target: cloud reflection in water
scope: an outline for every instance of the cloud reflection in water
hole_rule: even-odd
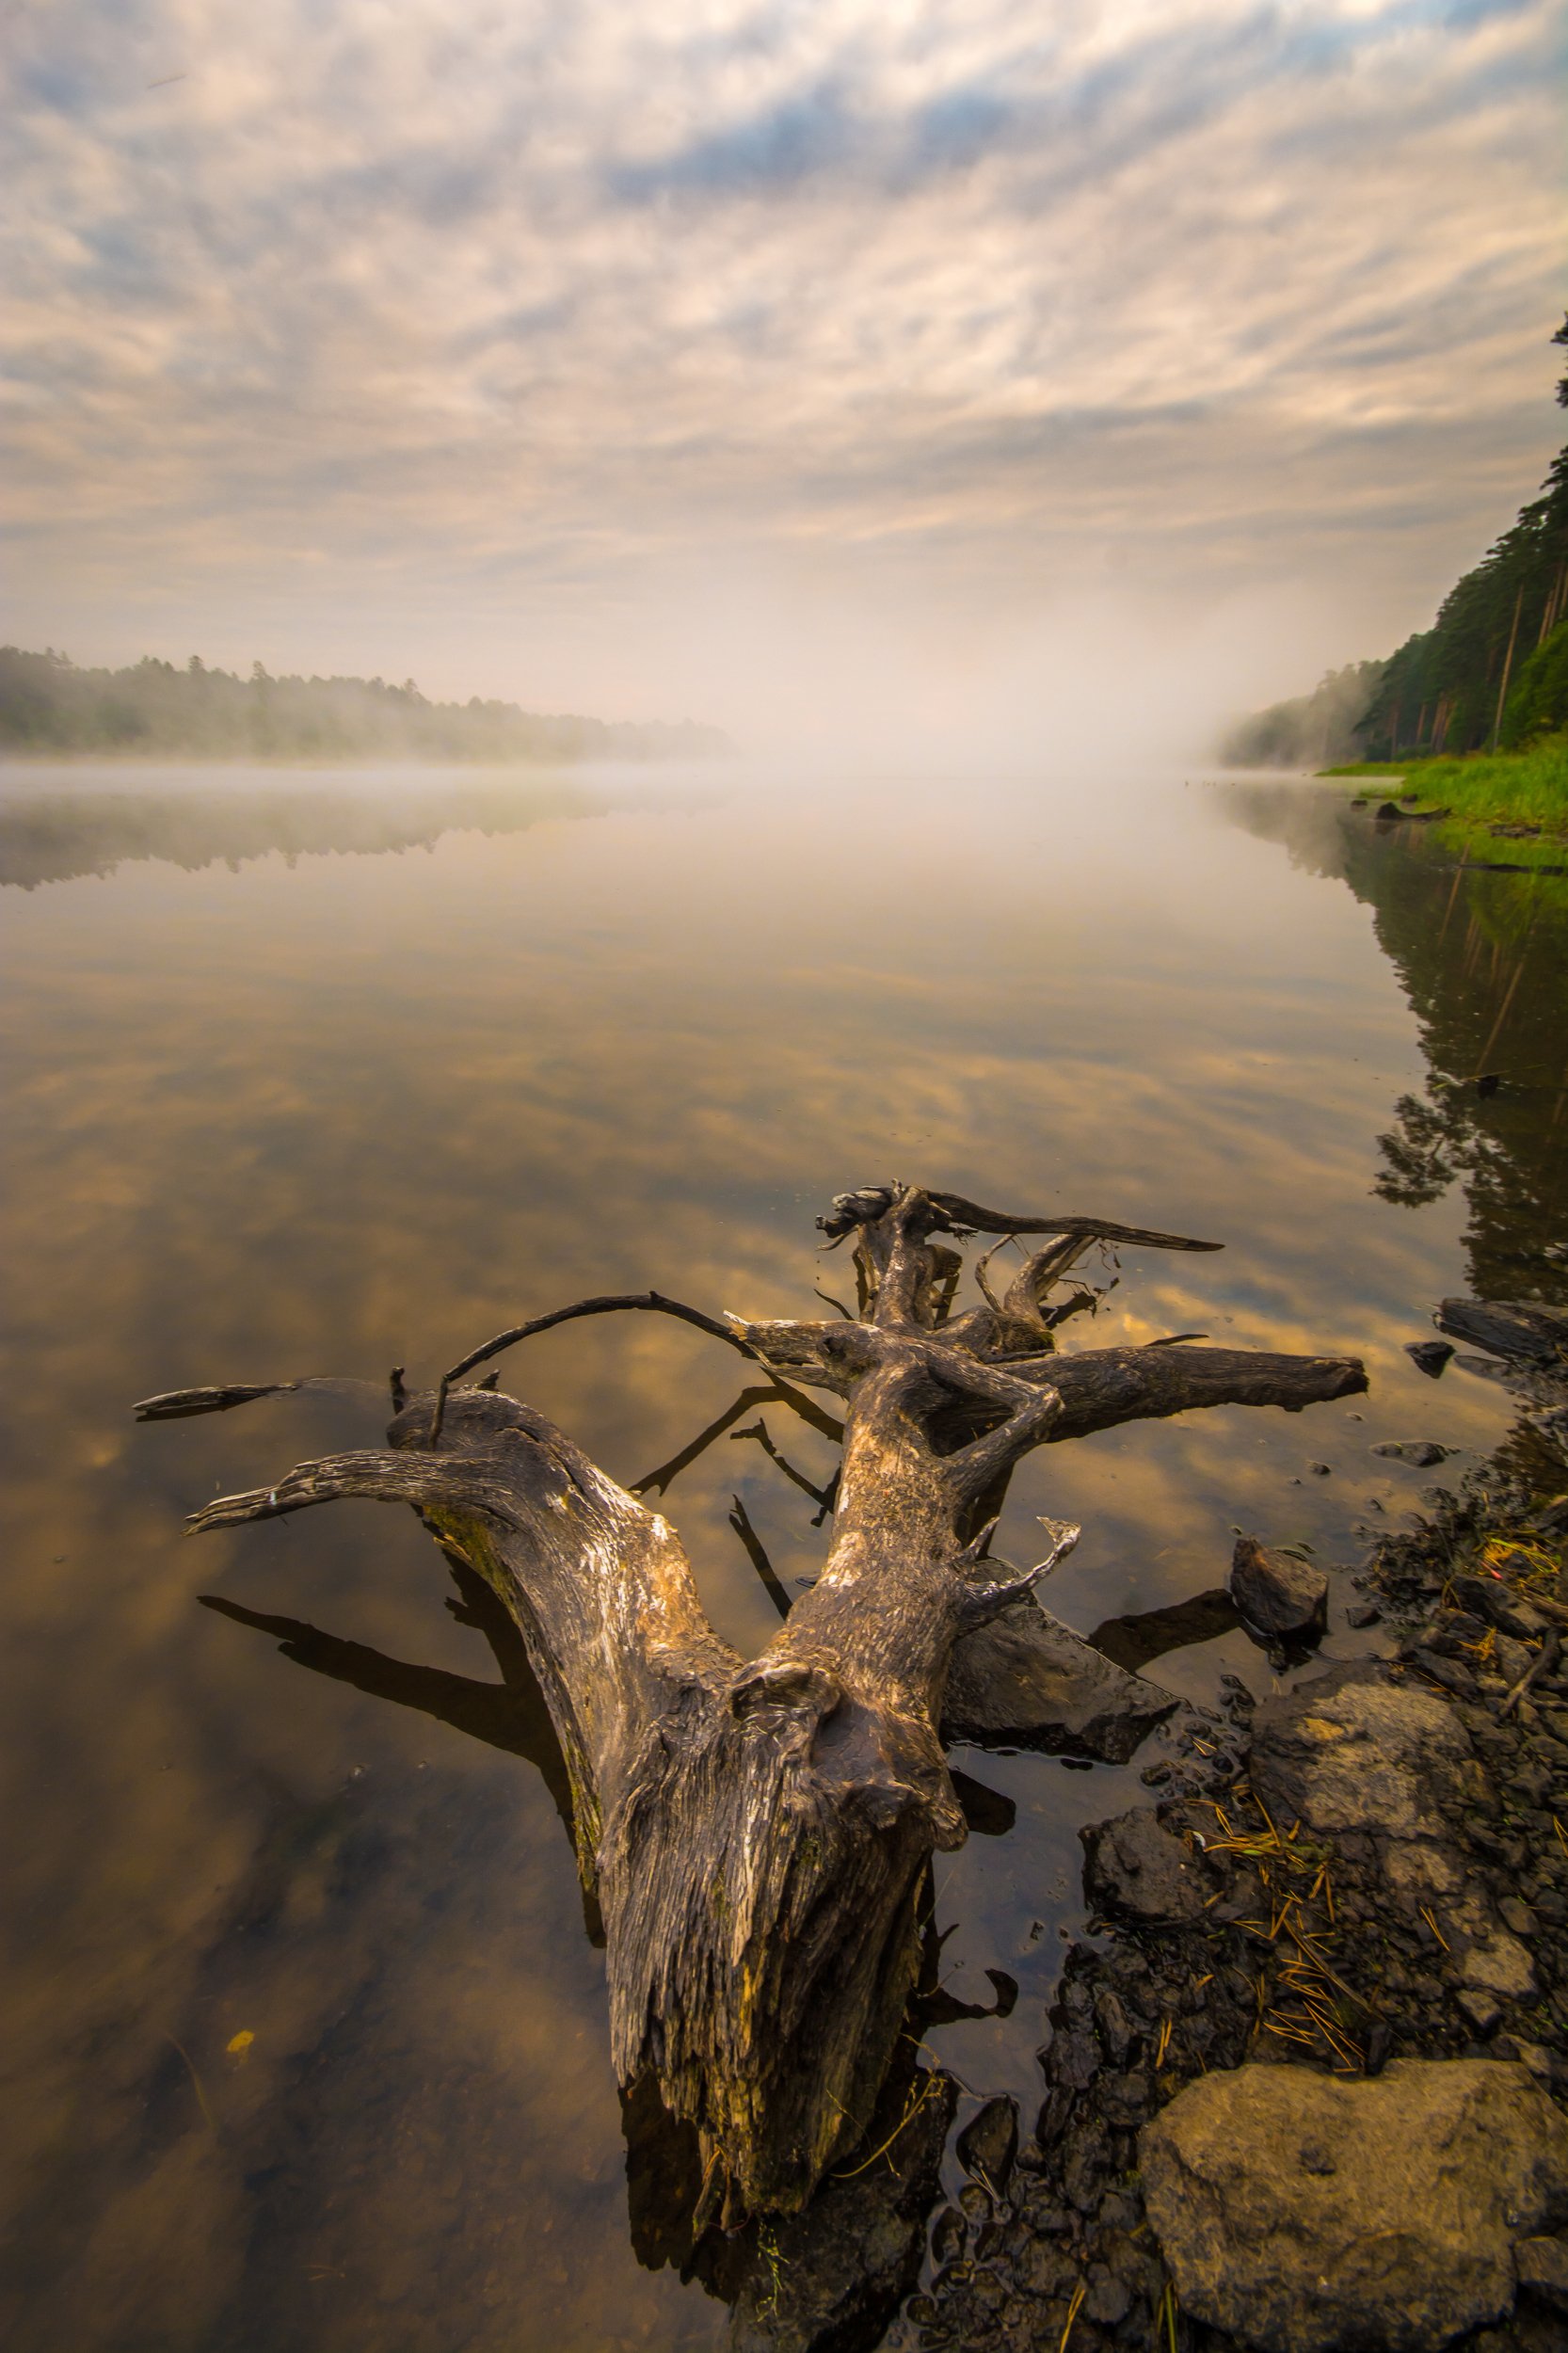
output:
[[[1411,1018],[1360,907],[1171,790],[1036,798],[968,785],[937,792],[802,792],[440,836],[427,856],[260,856],[234,872],[156,860],[8,898],[5,1006],[12,1263],[7,1656],[17,1856],[6,2007],[19,2069],[14,2199],[23,2220],[19,2343],[184,2349],[709,2346],[725,2317],[696,2288],[638,2270],[626,2238],[621,2118],[557,1791],[500,1747],[376,1694],[389,1665],[494,1685],[483,1641],[441,1609],[441,1564],[407,1514],[347,1509],[183,1545],[190,1505],[371,1433],[342,1400],[281,1401],[212,1421],[132,1429],[132,1398],[193,1382],[433,1369],[515,1317],[596,1289],[657,1286],[712,1309],[808,1314],[840,1268],[813,1253],[812,1218],[831,1191],[896,1173],[1039,1211],[1091,1212],[1224,1240],[1223,1258],[1128,1257],[1094,1327],[1069,1325],[1068,1346],[1197,1329],[1225,1342],[1365,1353],[1374,1392],[1299,1420],[1236,1410],[1042,1450],[1019,1477],[999,1545],[1026,1549],[1032,1512],[1082,1519],[1086,1537],[1049,1598],[1080,1628],[1175,1605],[1222,1580],[1235,1522],[1343,1560],[1367,1500],[1413,1501],[1411,1475],[1366,1451],[1384,1433],[1486,1444],[1504,1411],[1483,1384],[1423,1384],[1401,1353],[1459,1268],[1460,1206],[1402,1210],[1369,1193],[1374,1136],[1422,1069]],[[993,1757],[963,1761],[1017,1812],[1016,1829],[943,1861],[938,1899],[953,1998],[992,2007],[986,1967],[1018,1981],[1014,2011],[938,2031],[967,2079],[1031,2085],[1041,2003],[1076,1910],[1076,1824],[1122,1801],[1136,1775]],[[638,1319],[544,1337],[502,1370],[624,1479],[667,1460],[732,1401],[733,1367],[694,1333]],[[738,1493],[788,1588],[821,1559],[812,1504],[751,1445],[722,1436],[680,1475],[668,1497],[722,1631],[755,1647],[777,1619],[728,1522]],[[1235,1632],[1159,1660],[1173,1687],[1207,1695],[1223,1667],[1265,1684],[1260,1657]],[[246,1614],[328,1657],[343,1671],[302,1674],[232,1618]],[[789,1454],[819,1484],[833,1467],[826,1441],[792,1429]]]

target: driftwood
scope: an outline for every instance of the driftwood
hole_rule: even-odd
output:
[[[1298,1409],[1366,1387],[1360,1363],[1170,1345],[1057,1353],[1054,1329],[1083,1299],[1048,1300],[1096,1241],[1190,1251],[1219,1246],[1089,1219],[1012,1217],[943,1193],[894,1185],[839,1196],[821,1225],[832,1242],[854,1236],[859,1317],[820,1321],[718,1320],[653,1292],[596,1297],[517,1326],[467,1355],[431,1392],[406,1396],[398,1374],[388,1447],[300,1465],[274,1487],[216,1500],[191,1517],[192,1533],[258,1521],[346,1497],[411,1504],[449,1556],[483,1577],[520,1628],[562,1747],[580,1870],[605,1923],[614,2063],[628,2092],[655,2089],[666,2111],[696,2128],[703,2166],[699,2217],[800,2208],[827,2169],[860,2142],[872,2119],[919,1966],[916,1904],[932,1851],[962,1844],[966,1823],[937,1734],[953,1645],[1010,1609],[1078,1536],[1049,1522],[1047,1558],[1022,1572],[988,1556],[988,1540],[1014,1465],[1031,1449],[1129,1421],[1228,1402]],[[762,1369],[770,1395],[823,1390],[842,1401],[843,1456],[824,1570],[758,1658],[745,1662],[710,1626],[676,1531],[530,1406],[462,1377],[520,1340],[569,1319],[624,1309],[668,1313],[724,1341]],[[978,1266],[984,1305],[952,1313],[962,1260],[953,1240],[1045,1235],[1000,1298]],[[300,1383],[174,1392],[137,1408],[145,1419],[225,1408]],[[802,1397],[808,1418],[836,1429],[826,1411]]]

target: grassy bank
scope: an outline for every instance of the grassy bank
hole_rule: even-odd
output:
[[[1529,825],[1559,849],[1568,842],[1568,734],[1558,734],[1521,751],[1451,759],[1423,759],[1407,762],[1361,762],[1321,771],[1336,777],[1400,780],[1418,796],[1418,807],[1448,809],[1455,825],[1474,834],[1499,825]]]

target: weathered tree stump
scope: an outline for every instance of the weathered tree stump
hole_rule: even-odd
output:
[[[1053,1327],[1080,1302],[1047,1306],[1048,1295],[1096,1241],[1187,1251],[1217,1246],[1095,1220],[1008,1217],[951,1194],[892,1185],[839,1196],[821,1225],[832,1242],[855,1236],[859,1320],[722,1322],[653,1292],[585,1300],[501,1334],[394,1414],[387,1448],[302,1464],[272,1488],[216,1500],[191,1517],[193,1533],[268,1518],[346,1497],[411,1504],[447,1554],[485,1578],[521,1630],[567,1761],[579,1865],[606,1927],[614,2064],[625,2088],[653,2083],[667,2111],[696,2127],[704,2163],[703,2215],[795,2209],[866,2132],[919,1964],[916,1901],[931,1852],[961,1845],[966,1830],[937,1733],[952,1646],[1023,1595],[1079,1533],[1052,1526],[1048,1558],[1021,1573],[988,1556],[987,1540],[1014,1465],[1031,1449],[1133,1420],[1225,1402],[1299,1408],[1365,1388],[1360,1363],[1161,1344],[1057,1353]],[[824,1570],[758,1658],[745,1662],[709,1625],[676,1531],[530,1406],[462,1377],[520,1340],[568,1320],[623,1308],[672,1314],[728,1342],[783,1385],[802,1383],[843,1401],[843,1456]],[[951,1314],[963,1260],[952,1239],[1047,1235],[1000,1300],[976,1267],[984,1305]],[[296,1384],[180,1391],[136,1408],[147,1420],[225,1408]]]

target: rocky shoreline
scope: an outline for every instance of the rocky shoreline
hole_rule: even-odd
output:
[[[1397,1657],[1344,1664],[1257,1706],[1233,1678],[1213,1737],[1189,1738],[1176,1795],[1084,1833],[1091,1937],[1070,1950],[1041,2057],[1046,2094],[1032,2129],[1006,2098],[987,2102],[959,2139],[968,2185],[935,2219],[930,2283],[909,2300],[886,2344],[982,2353],[1130,2346],[1313,2353],[1341,2347],[1568,2349],[1568,1606],[1558,1598],[1568,1522],[1568,1316],[1454,1302],[1476,1315],[1444,1326],[1480,1344],[1526,1409],[1512,1438],[1412,1531],[1380,1538],[1361,1574],[1361,1623],[1383,1615],[1400,1637]]]

